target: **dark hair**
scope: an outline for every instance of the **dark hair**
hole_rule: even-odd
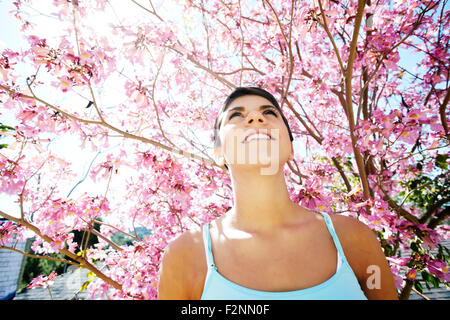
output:
[[[219,111],[215,121],[214,128],[214,147],[217,147],[221,145],[220,140],[218,133],[222,123],[222,115],[226,110],[231,103],[236,99],[242,96],[249,95],[256,95],[265,98],[273,104],[278,110],[288,130],[289,136],[291,141],[294,141],[293,136],[289,125],[286,118],[285,118],[277,101],[273,95],[267,91],[258,87],[237,87],[226,99],[224,104]],[[225,167],[228,171],[228,168],[225,163]]]

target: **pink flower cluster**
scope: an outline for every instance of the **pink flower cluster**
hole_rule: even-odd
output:
[[[183,3],[180,15],[164,6],[153,12],[134,6],[142,15],[111,9],[116,5],[107,1],[54,1],[54,12],[47,12],[39,18],[51,17],[59,36],[36,32],[40,26],[28,12],[39,1],[14,1],[14,15],[20,20],[28,47],[18,51],[7,49],[0,54],[0,98],[2,106],[17,119],[15,149],[10,146],[0,151],[0,192],[21,197],[23,218],[38,229],[44,238],[37,237],[32,247],[38,254],[57,252],[63,248],[77,254],[79,249],[73,239],[74,230],[89,230],[97,220],[102,219],[100,243],[84,251],[82,256],[98,266],[103,274],[122,285],[122,291],[115,290],[106,282],[96,278],[88,287],[91,294],[120,299],[154,299],[161,254],[168,243],[180,233],[224,214],[233,204],[230,176],[207,163],[180,156],[180,150],[207,157],[209,145],[183,139],[180,135],[187,127],[199,136],[210,130],[221,104],[233,86],[261,86],[275,94],[294,132],[299,176],[291,169],[285,169],[291,198],[304,207],[320,211],[350,215],[365,223],[376,232],[392,256],[389,260],[399,289],[404,279],[417,281],[417,274],[424,271],[448,282],[448,265],[431,253],[449,234],[446,218],[435,229],[408,221],[391,205],[387,197],[400,204],[401,182],[411,181],[420,174],[432,176],[437,169],[436,153],[446,154],[445,120],[449,117],[449,108],[443,107],[448,89],[448,32],[450,19],[439,1],[398,1],[393,5],[385,0],[366,5],[355,51],[350,51],[358,2],[322,1],[324,15],[317,2],[311,1],[306,5],[288,1],[272,2],[272,8],[266,1],[230,3],[215,0]],[[112,140],[121,141],[120,152],[112,153],[93,165],[89,174],[95,183],[108,180],[108,198],[85,193],[78,199],[65,199],[60,190],[70,182],[71,154],[62,159],[53,155],[44,147],[51,137],[62,137],[79,138],[82,149],[108,147]],[[110,240],[118,229],[134,234],[132,230],[139,226],[151,230],[151,236],[117,247]],[[7,244],[25,234],[24,227],[7,222],[0,226],[0,243]],[[338,56],[345,67],[351,54],[355,56],[351,92],[347,92]],[[401,61],[401,49],[420,54],[418,68],[406,67]],[[371,195],[367,199],[361,185],[362,175],[356,161],[356,152],[360,152]],[[405,202],[400,205],[416,219],[424,213]],[[323,25],[323,14],[337,46],[336,52]],[[414,245],[418,246],[418,256],[399,258]],[[53,276],[36,278],[35,284],[50,282]],[[421,170],[417,166],[417,154],[425,159]],[[125,192],[113,191],[120,183],[126,188]],[[349,105],[354,112],[352,121],[347,109]],[[97,123],[100,113],[107,123]],[[113,11],[111,24],[104,23]],[[168,149],[157,148],[156,144],[164,144]],[[24,69],[32,73],[16,75]],[[357,126],[352,133],[350,120]],[[129,167],[136,171],[128,176]]]
[[[107,215],[110,211],[109,207],[109,203],[107,199],[102,197],[90,197],[85,195],[76,201],[60,199],[54,200],[49,200],[41,205],[34,211],[33,223],[39,228],[41,233],[53,239],[52,243],[48,243],[39,237],[37,237],[33,244],[33,251],[40,253],[44,253],[59,252],[62,248],[66,248],[70,251],[74,253],[78,245],[73,240],[74,234],[70,231],[77,230],[86,230],[93,226],[93,221],[99,217]]]
[[[33,279],[27,287],[28,289],[33,288],[42,287],[47,288],[53,284],[57,276],[56,272],[52,271],[48,277],[41,275]]]
[[[12,242],[15,235],[14,231],[16,230],[17,225],[10,221],[6,221],[0,224],[0,245],[4,247],[7,243]]]
[[[149,238],[144,241],[134,242],[133,246],[123,247],[123,250],[118,252],[111,252],[102,263],[105,271],[112,279],[122,284],[122,291],[119,291],[106,284],[102,280],[97,280],[90,284],[88,288],[91,297],[98,296],[119,299],[156,299],[157,295],[157,287],[158,267],[161,256],[161,251],[154,242],[153,244]]]
[[[11,160],[4,156],[0,154],[0,191],[11,195],[19,193],[24,184],[23,169],[18,162],[24,159],[25,155],[16,161]]]

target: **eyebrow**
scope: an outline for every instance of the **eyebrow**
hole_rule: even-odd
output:
[[[244,111],[245,109],[246,108],[241,106],[237,106],[230,109],[225,112],[228,113],[228,114],[234,111]],[[260,112],[261,111],[268,109],[278,109],[275,106],[271,105],[261,105],[259,108]]]

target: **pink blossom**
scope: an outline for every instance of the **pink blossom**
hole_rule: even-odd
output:
[[[53,284],[55,282],[54,281],[58,275],[53,271],[52,271],[48,277],[41,275],[33,279],[28,286],[26,287],[30,289],[31,288],[42,287],[47,288]]]
[[[355,217],[382,235],[400,257],[388,257],[397,288],[402,289],[405,272],[411,280],[422,269],[445,281],[448,277],[447,267],[429,252],[450,235],[444,221],[433,230],[428,227],[431,218],[419,225],[407,220],[389,200],[399,205],[405,196],[404,184],[425,175],[431,177],[439,170],[435,162],[436,155],[447,153],[441,107],[447,88],[448,71],[444,68],[450,56],[445,46],[448,41],[448,19],[440,19],[440,6],[420,14],[425,5],[417,1],[398,1],[392,6],[377,1],[364,11],[373,14],[371,23],[364,15],[354,53],[350,49],[358,2],[350,1],[344,7],[336,1],[323,2],[327,23],[344,68],[354,55],[353,78],[345,79],[336,52],[322,25],[317,2],[311,1],[304,7],[299,2],[279,1],[272,6],[278,17],[264,1],[230,6],[218,0],[204,1],[200,7],[193,2],[175,3],[182,15],[158,6],[154,14],[132,5],[130,13],[117,10],[116,4],[105,1],[56,1],[37,17],[27,14],[39,1],[14,1],[13,15],[18,19],[27,43],[20,51],[5,48],[0,55],[0,99],[6,116],[15,118],[14,129],[4,134],[6,147],[0,148],[0,192],[14,196],[17,211],[23,210],[24,219],[48,241],[36,235],[32,248],[38,255],[59,252],[64,248],[76,254],[80,250],[74,241],[74,231],[89,232],[95,223],[101,222],[99,243],[87,248],[82,258],[104,266],[100,272],[123,287],[119,291],[97,277],[89,283],[88,292],[112,299],[155,299],[161,255],[169,242],[179,234],[226,214],[233,202],[230,175],[211,164],[213,123],[225,98],[234,86],[260,86],[272,92],[280,103],[294,135],[295,159],[283,168],[291,200],[305,208]],[[100,151],[118,145],[94,161],[87,180],[71,189],[85,173],[74,159],[88,157],[88,151]],[[1,229],[1,243],[26,237],[25,227],[3,224]],[[77,141],[67,154],[54,154],[52,147],[67,138]],[[425,213],[407,198],[400,206],[420,221]],[[403,255],[419,237],[422,241],[419,254],[412,259]],[[118,232],[125,232],[133,244],[115,246],[112,242]],[[404,49],[417,67],[406,67],[400,54]],[[46,17],[57,17],[48,21],[57,32],[40,31]],[[370,197],[364,194],[362,170],[366,173]],[[150,235],[138,238],[139,227],[152,231]],[[183,138],[188,130],[198,136],[190,140]],[[206,160],[194,159],[182,152],[192,153]],[[292,22],[290,16],[292,4],[296,5]],[[351,92],[343,85],[351,80]],[[417,160],[423,158],[422,168],[417,167]],[[45,283],[43,276],[35,283]],[[354,111],[351,120],[348,107]]]
[[[413,281],[416,280],[417,274],[417,272],[415,268],[411,268],[411,270],[406,274],[406,278],[409,280]]]
[[[13,240],[14,232],[13,234],[14,228],[15,230],[17,226],[12,222],[10,221],[5,221],[7,222],[3,222],[0,226],[0,245],[4,246],[5,245]]]
[[[447,264],[445,262],[438,259],[433,259],[435,260],[429,260],[427,263],[427,267],[429,272],[433,274],[446,283],[450,282],[450,273],[449,273]]]

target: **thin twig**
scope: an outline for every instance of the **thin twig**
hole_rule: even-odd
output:
[[[430,300],[430,298],[429,298],[423,294],[418,291],[417,289],[413,288],[411,289],[424,299],[426,300]]]
[[[153,104],[156,114],[157,122],[161,133],[164,139],[170,143],[173,147],[177,147],[176,146],[166,135],[162,127],[160,120],[158,108],[155,98],[155,91],[157,80],[161,70],[164,61],[165,53],[164,51],[159,67],[158,65],[158,67],[152,87],[152,91],[151,96]]]
[[[333,36],[332,36],[327,24],[325,13],[324,13],[322,5],[321,0],[318,0],[319,7],[321,12],[321,14],[323,21],[323,26],[331,42],[337,58],[342,74],[342,76],[345,76],[345,68],[344,68],[342,60],[340,56],[339,51],[334,40]]]
[[[44,104],[49,107],[59,112],[65,116],[76,121],[88,124],[93,124],[100,125],[118,133],[120,133],[123,138],[128,138],[148,143],[161,148],[170,152],[185,156],[205,162],[216,167],[220,167],[215,163],[208,159],[206,159],[192,153],[167,146],[153,140],[143,137],[132,134],[127,131],[124,131],[113,126],[106,122],[91,120],[83,119],[68,113],[53,105],[37,97],[32,93],[32,96],[26,95],[21,93],[17,93],[14,91],[0,84],[0,88],[6,90],[9,94],[19,96],[19,97],[33,99]]]
[[[56,258],[49,256],[42,256],[30,254],[22,251],[15,248],[10,247],[6,246],[0,246],[0,249],[4,249],[13,251],[23,255],[31,258],[42,259],[52,260],[53,261],[60,262],[77,266],[79,267],[81,265],[79,264],[68,260]]]
[[[158,18],[160,21],[164,22],[164,20],[157,14],[153,5],[151,1],[149,1],[151,6],[152,6],[153,11],[146,8],[134,0],[131,0],[132,2],[141,8]]]

